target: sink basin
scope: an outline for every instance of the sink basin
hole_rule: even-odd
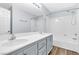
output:
[[[16,40],[12,40],[4,42],[1,46],[6,47],[10,47],[14,46],[21,45],[28,41],[27,39],[14,39]]]

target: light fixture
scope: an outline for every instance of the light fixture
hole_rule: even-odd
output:
[[[38,3],[32,3],[35,7],[40,8],[41,8],[41,5]]]
[[[59,22],[59,19],[55,19],[56,22]]]

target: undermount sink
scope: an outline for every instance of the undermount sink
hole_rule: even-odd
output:
[[[29,40],[25,39],[14,39],[16,40],[12,40],[4,42],[1,46],[5,47],[9,47],[21,45]]]

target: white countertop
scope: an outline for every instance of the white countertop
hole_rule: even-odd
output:
[[[49,36],[53,34],[49,33],[45,33],[41,34],[37,32],[33,33],[35,32],[29,32],[31,33],[26,33],[22,34],[24,33],[20,34],[15,34],[16,38],[17,37],[15,40],[11,40],[7,39],[9,40],[0,41],[0,53],[1,55],[10,53],[16,50],[28,45],[39,40],[41,40],[41,39]],[[20,41],[21,39],[21,43],[18,43],[18,41]],[[14,44],[14,42],[15,42],[15,43]]]

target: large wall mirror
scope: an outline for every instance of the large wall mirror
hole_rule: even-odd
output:
[[[32,24],[32,20],[31,20],[33,15],[29,14],[31,13],[26,12],[27,9],[25,7],[23,3],[0,3],[0,34],[9,33],[24,33],[32,31],[31,30],[31,23],[32,25],[33,26],[35,26]],[[32,28],[33,29],[35,27]],[[33,20],[33,22],[34,22],[34,21]]]
[[[34,7],[36,6],[31,3],[14,3],[12,4],[11,5],[11,32],[14,33],[20,33],[33,32],[37,32],[39,30],[40,31],[38,27],[42,27],[43,24],[44,26],[43,22],[42,25],[40,21],[38,21],[37,22],[37,18],[39,20],[38,17],[39,16],[43,15],[42,14],[41,9],[36,7]],[[37,23],[39,22],[39,24]],[[41,24],[41,26],[39,25]],[[37,25],[38,25],[38,26],[37,27]],[[43,28],[44,28],[45,27],[43,27]],[[38,28],[38,29],[37,30],[37,28]],[[42,28],[40,28],[40,29],[41,29]]]
[[[6,4],[2,3],[0,3],[0,34],[3,35],[1,34],[6,34],[10,32],[10,11],[11,13],[10,8],[9,4],[8,3],[6,7]]]
[[[12,19],[11,17],[12,21],[12,32],[15,33],[24,33],[32,31],[31,30],[31,19],[30,21],[31,17],[30,19],[31,16],[25,12],[25,8],[24,10],[23,7],[24,9],[23,4],[18,3],[16,4],[12,4],[11,15],[12,13]]]
[[[41,17],[41,19],[40,22],[38,18],[40,17],[37,17],[42,15],[41,9],[36,7],[34,7],[36,6],[31,3],[24,3],[26,4],[22,3],[0,3],[0,33],[23,33],[30,32],[34,32],[38,31],[36,30],[41,31],[39,30],[44,31],[40,29],[45,28],[43,27],[44,23],[44,19],[43,21]]]

